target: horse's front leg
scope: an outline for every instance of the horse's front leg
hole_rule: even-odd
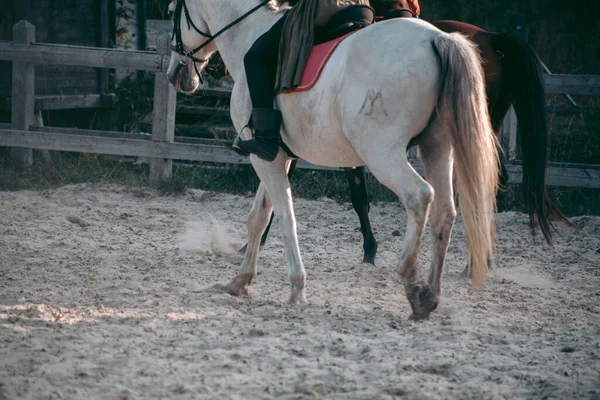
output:
[[[264,248],[267,238],[269,232],[275,216],[275,214],[273,213],[265,230],[261,237],[259,250],[262,250]],[[299,159],[293,159],[290,164],[288,172],[288,179],[290,179],[292,175],[296,168]],[[245,244],[239,251],[240,254],[245,254],[247,249],[248,244]]]
[[[368,214],[370,209],[368,195],[366,185],[365,167],[362,166],[354,168],[344,168],[351,192],[351,199],[353,207],[359,218],[363,240],[363,246],[364,252],[363,263],[375,264],[375,258],[377,250],[377,243],[372,230]]]
[[[251,212],[248,219],[248,237],[247,250],[238,275],[229,283],[221,288],[227,292],[235,296],[248,295],[248,287],[257,273],[257,261],[260,243],[260,238],[269,220],[269,217],[272,213],[272,204],[267,192],[265,185],[261,183],[256,194]]]
[[[300,254],[297,232],[296,222],[293,205],[289,180],[286,174],[287,168],[291,162],[281,150],[276,159],[271,162],[264,161],[255,156],[251,156],[251,161],[254,168],[261,181],[264,185],[271,199],[276,218],[279,224],[284,244],[285,252],[289,268],[289,276],[291,284],[291,289],[290,304],[306,303],[305,290],[306,274]]]

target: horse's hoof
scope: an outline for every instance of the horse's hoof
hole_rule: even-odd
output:
[[[466,279],[471,279],[472,277],[472,270],[469,269],[468,264],[462,272],[460,276]]]
[[[236,277],[229,283],[225,285],[219,284],[214,285],[214,288],[218,289],[233,296],[240,297],[249,295],[248,287],[253,279],[254,275],[250,274],[244,274]]]
[[[289,305],[295,307],[300,307],[307,304],[307,302],[304,291],[302,291],[302,293],[294,295],[294,292],[291,296],[289,301]]]
[[[428,319],[430,315],[438,306],[438,300],[436,295],[430,288],[429,286],[419,284],[412,287],[407,295],[412,311],[412,315],[408,318],[411,320],[416,321]]]
[[[213,285],[214,288],[226,293],[235,297],[248,296],[249,294],[248,286],[237,286],[231,283],[230,283],[226,285],[221,283]]]
[[[413,314],[410,315],[409,320],[412,321],[419,321],[428,320],[429,318],[429,316],[419,315],[413,313]]]
[[[307,300],[304,297],[300,299],[293,299],[295,300],[290,299],[289,303],[288,303],[290,307],[301,309],[305,308],[308,304]]]
[[[363,259],[363,263],[370,264],[374,266],[375,266],[375,255],[369,255],[365,254]]]
[[[297,305],[306,303],[305,288],[305,275],[300,275],[291,279],[291,293],[289,303],[291,305]]]

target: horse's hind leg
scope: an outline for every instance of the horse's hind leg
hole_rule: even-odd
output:
[[[433,199],[434,192],[432,188],[413,168],[409,163],[405,152],[398,152],[384,157],[380,154],[376,154],[376,159],[370,160],[363,156],[371,171],[378,180],[399,196],[406,209],[408,216],[408,220],[405,237],[404,246],[401,253],[398,267],[401,278],[405,287],[406,295],[410,303],[413,313],[410,319],[426,319],[434,307],[434,295],[420,277],[417,265],[417,258],[422,236],[429,212],[429,206]]]
[[[261,235],[265,229],[272,211],[272,204],[265,187],[261,182],[256,194],[251,212],[248,218],[248,241],[244,259],[238,274],[231,282],[222,288],[227,292],[236,296],[244,295],[248,294],[248,287],[255,276],[257,272],[257,261],[259,250]]]
[[[354,168],[344,168],[351,192],[351,200],[355,211],[359,218],[363,240],[363,248],[364,252],[363,263],[375,264],[375,258],[377,250],[377,243],[372,230],[368,214],[370,209],[368,195],[366,185],[365,169],[363,166]]]
[[[433,131],[426,131],[419,140],[419,145],[421,157],[424,166],[426,179],[433,187],[435,193],[430,215],[430,226],[433,248],[433,255],[428,282],[434,295],[434,299],[431,312],[438,306],[441,294],[441,281],[445,258],[453,226],[456,216],[456,211],[453,197],[452,174],[453,168],[452,149],[449,135],[441,134],[438,130],[434,136]]]

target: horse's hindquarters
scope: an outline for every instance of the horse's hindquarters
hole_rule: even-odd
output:
[[[439,87],[439,62],[431,45],[432,39],[442,32],[424,23],[406,23],[402,21],[389,21],[380,23],[356,33],[341,43],[326,65],[316,85],[310,91],[280,95],[277,100],[284,116],[283,140],[296,155],[314,164],[338,167],[361,165],[366,161],[364,156],[371,152],[381,153],[393,148],[400,152],[405,149],[409,141],[426,127],[438,99]]]
[[[437,104],[440,86],[439,81],[440,73],[439,60],[431,45],[434,38],[443,33],[428,25],[412,19],[401,19],[378,23],[369,35],[357,36],[349,56],[350,61],[345,69],[344,82],[341,86],[340,97],[349,100],[344,102],[342,115],[344,128],[349,139],[357,149],[358,153],[362,155],[366,152],[380,152],[386,149],[393,149],[398,152],[404,151],[411,140],[425,129]]]

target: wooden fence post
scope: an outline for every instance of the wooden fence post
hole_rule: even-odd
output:
[[[17,130],[29,130],[30,126],[34,124],[35,88],[35,65],[32,63],[13,61],[12,66],[12,74],[11,125],[12,129]],[[30,45],[35,39],[35,27],[26,21],[22,20],[13,25],[13,42],[17,44]],[[22,168],[26,168],[32,165],[33,159],[33,154],[32,149],[22,148],[11,148],[11,156],[18,164]]]
[[[105,48],[109,48],[109,21],[108,0],[100,0],[100,32],[99,47]],[[103,68],[98,69],[98,93],[103,96],[109,95],[109,69]]]
[[[508,161],[513,162],[516,158],[517,132],[517,119],[516,114],[512,106],[507,113],[502,125],[501,129],[499,133],[499,140],[505,155]]]
[[[163,142],[174,142],[174,131],[176,107],[176,92],[166,77],[166,73],[162,71],[155,74],[154,98],[154,104],[152,126],[152,140]],[[150,159],[150,183],[156,183],[160,181],[171,179],[172,174],[172,160],[168,159]],[[157,40],[157,54],[166,55],[170,54],[170,35],[166,34]]]

